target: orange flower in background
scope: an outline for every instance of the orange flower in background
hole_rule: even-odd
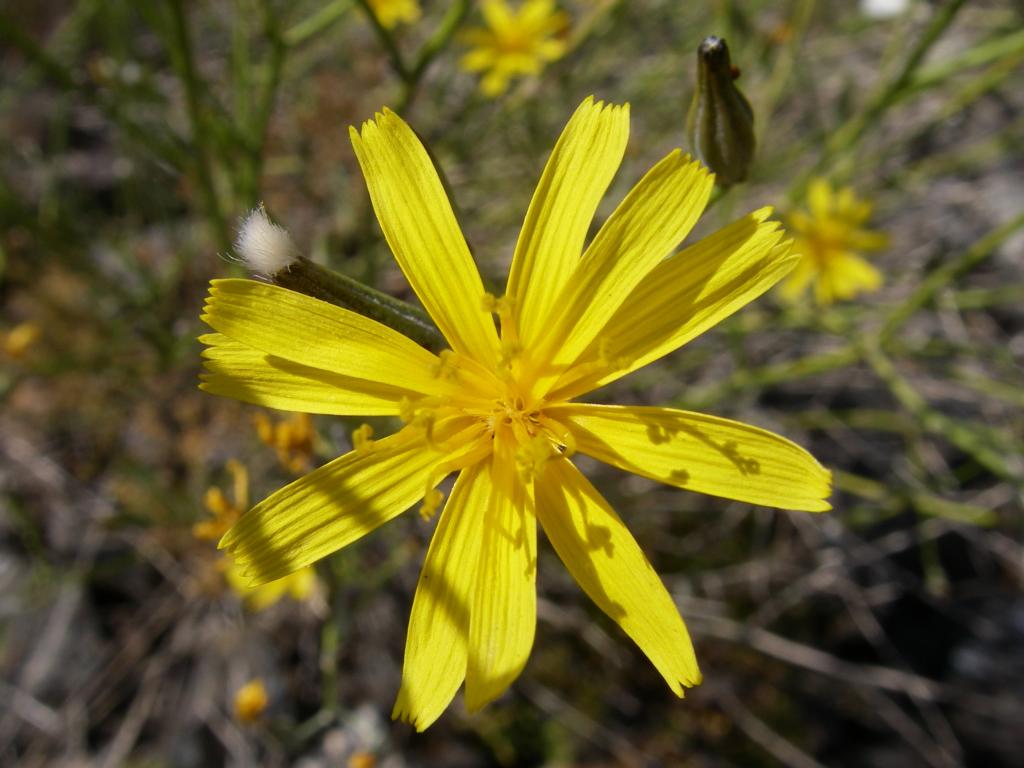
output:
[[[301,474],[312,467],[315,432],[310,415],[305,413],[298,413],[287,419],[275,422],[262,412],[257,412],[254,417],[254,421],[259,439],[265,444],[275,449],[279,463],[292,474]]]
[[[234,697],[234,711],[236,719],[243,724],[251,724],[259,720],[264,713],[269,703],[269,697],[262,679],[255,678],[239,688]]]
[[[676,150],[664,157],[635,185],[584,249],[588,228],[627,147],[628,108],[586,100],[571,118],[548,161],[524,221],[503,298],[487,294],[430,157],[411,128],[390,110],[350,132],[378,220],[399,266],[452,348],[436,355],[373,319],[277,286],[239,279],[213,280],[202,319],[215,331],[202,337],[207,368],[201,386],[206,391],[285,410],[327,414],[400,416],[405,426],[379,441],[363,430],[350,451],[268,497],[240,519],[220,542],[256,584],[280,578],[352,543],[419,502],[428,516],[445,502],[438,486],[448,474],[458,475],[430,543],[412,607],[401,686],[393,714],[423,730],[439,717],[465,681],[467,707],[475,711],[505,691],[523,669],[535,639],[538,524],[580,586],[639,646],[678,696],[701,679],[693,648],[675,603],[622,521],[572,461],[577,452],[668,485],[755,504],[805,511],[827,511],[831,474],[803,449],[779,435],[729,419],[668,408],[584,404],[575,399],[675,351],[769,289],[796,264],[784,234],[764,208],[675,253],[707,204],[714,180],[704,167]]]
[[[0,331],[0,351],[9,358],[15,360],[23,360],[32,346],[37,342],[41,335],[41,329],[37,324],[30,322],[23,322],[7,331]]]
[[[249,481],[247,468],[240,462],[233,459],[227,462],[227,469],[232,478],[233,500],[229,499],[220,487],[214,486],[208,488],[204,496],[204,505],[213,516],[213,520],[203,520],[195,523],[192,528],[193,537],[203,541],[218,541],[249,506],[249,498],[248,487]]]

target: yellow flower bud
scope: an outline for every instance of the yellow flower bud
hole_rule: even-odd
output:
[[[753,111],[748,101],[735,84],[740,71],[732,66],[727,45],[724,39],[710,35],[698,47],[697,85],[687,118],[687,133],[693,153],[716,174],[716,182],[724,188],[745,180],[753,160],[756,144],[753,126]]]
[[[234,706],[236,719],[244,724],[252,724],[261,718],[269,703],[269,698],[263,680],[255,678],[244,685],[235,693]]]

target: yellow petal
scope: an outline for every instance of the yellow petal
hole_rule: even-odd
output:
[[[550,370],[541,372],[541,378],[551,377],[551,384],[597,337],[637,284],[685,238],[704,208],[713,185],[713,178],[702,165],[676,150],[654,166],[623,200],[599,231],[563,290],[545,324],[544,344],[539,354],[550,363]]]
[[[579,107],[564,129],[548,161],[535,191],[520,234],[509,275],[506,294],[514,300],[521,339],[526,346],[532,345],[545,328],[543,324],[561,290],[579,261],[586,235],[599,203],[619,166],[627,143],[629,119],[628,106],[607,106],[588,97]]]
[[[512,23],[512,17],[511,10],[508,6],[505,0],[483,0],[481,7],[481,11],[487,26],[492,29],[499,30],[506,28]]]
[[[207,373],[201,375],[200,389],[211,393],[271,408],[295,412],[348,415],[396,415],[400,413],[403,399],[414,399],[419,393],[395,386],[355,378],[298,364],[254,349],[218,333],[212,333],[199,337],[200,342],[209,346],[202,352]]]
[[[466,706],[471,711],[477,710],[504,692],[523,669],[532,647],[536,621],[536,522],[532,499],[532,486],[527,486],[518,479],[511,440],[503,440],[499,434],[496,438],[491,472],[492,486],[481,539],[475,589],[471,597],[469,631],[469,655],[466,676]]]
[[[491,488],[488,463],[484,462],[464,470],[458,477],[431,541],[417,587],[408,628],[401,688],[392,714],[393,718],[405,720],[421,732],[433,723],[447,707],[465,678],[468,657],[467,648],[470,603],[476,582],[476,569],[484,515],[488,506]]]
[[[603,498],[569,460],[563,458],[550,461],[536,484],[538,517],[550,542],[573,577],[590,598],[632,638],[654,665],[676,695],[683,696],[683,688],[700,684],[701,678],[690,638],[673,600],[627,528]]]
[[[223,537],[219,546],[228,550],[252,584],[265,583],[282,577],[341,549],[404,511],[423,497],[433,470],[446,456],[430,447],[422,433],[407,429],[376,442],[368,448],[347,453],[274,493],[245,514]]]
[[[367,184],[372,203],[384,235],[401,269],[425,307],[455,351],[469,355],[486,364],[493,364],[497,359],[498,341],[493,319],[483,307],[484,287],[436,170],[427,152],[410,127],[396,113],[386,110],[373,121],[363,123],[361,134],[351,127],[350,136]]]
[[[387,385],[402,382],[402,387],[424,394],[438,394],[444,383],[436,376],[438,358],[393,329],[356,313],[278,286],[244,279],[213,280],[201,320],[232,340],[299,365]]]
[[[813,258],[809,256],[802,256],[795,267],[780,285],[779,291],[783,299],[788,302],[794,303],[801,298],[806,291],[808,286],[819,274]]]
[[[569,426],[580,452],[627,471],[685,489],[760,505],[803,511],[824,511],[830,509],[831,474],[800,446],[774,433],[732,420],[667,408],[576,404],[567,404],[549,409],[549,414]]]
[[[796,261],[789,257],[789,245],[775,221],[766,221],[772,210],[767,207],[742,218],[657,265],[636,287],[574,367],[553,388],[551,397],[568,398],[589,391],[641,367],[677,349],[761,295],[792,269]]]
[[[818,219],[823,219],[832,215],[836,201],[835,193],[827,180],[820,178],[815,178],[810,183],[807,190],[807,199],[808,207],[814,217]]]
[[[881,287],[883,280],[882,274],[873,266],[857,254],[839,251],[833,255],[827,271],[832,283],[832,294],[837,299],[849,299],[860,293],[874,291]]]

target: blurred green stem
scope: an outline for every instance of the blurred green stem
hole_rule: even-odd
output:
[[[231,241],[214,182],[211,157],[211,142],[201,110],[200,95],[201,86],[194,65],[194,55],[183,0],[170,0],[172,35],[170,48],[171,58],[185,91],[186,105],[194,147],[194,166],[206,209],[206,214],[219,247],[227,250]]]
[[[40,70],[56,85],[66,92],[79,92],[131,140],[151,151],[156,158],[179,170],[187,163],[187,152],[175,142],[174,138],[164,135],[153,127],[139,125],[122,113],[116,100],[109,98],[99,89],[92,87],[91,83],[83,80],[62,64],[33,39],[25,34],[18,24],[4,14],[0,12],[0,41],[13,47]]]
[[[879,333],[879,346],[883,347],[913,314],[932,301],[937,293],[990,257],[997,248],[1024,226],[1024,211],[975,242],[959,259],[945,263],[931,272],[918,286],[909,297],[888,315]]]
[[[888,514],[896,514],[909,506],[922,515],[942,518],[975,525],[991,525],[997,522],[997,516],[993,511],[985,507],[946,500],[931,493],[909,490],[905,491],[895,490],[883,483],[858,475],[840,470],[833,470],[834,485],[837,489],[878,505]]]
[[[864,108],[858,111],[832,133],[817,163],[799,177],[789,190],[790,201],[802,199],[810,178],[827,169],[835,175],[842,176],[853,163],[854,150],[862,139],[867,129],[876,124],[890,107],[897,102],[912,82],[918,68],[930,50],[952,23],[968,0],[950,0],[935,13],[929,25],[908,54],[898,72],[893,78],[876,89]],[[835,163],[836,156],[844,156],[841,162]]]
[[[316,12],[287,30],[283,36],[285,44],[290,47],[294,47],[323,32],[344,16],[352,6],[352,0],[335,0],[326,4]]]
[[[896,400],[918,420],[923,430],[941,436],[973,458],[979,464],[997,476],[1020,487],[1024,484],[1024,475],[1020,467],[1011,466],[1004,457],[1008,442],[1000,433],[956,420],[930,407],[927,402],[897,370],[894,364],[875,342],[868,340],[862,346],[864,359],[880,379],[885,383]]]
[[[403,84],[402,94],[396,106],[396,110],[400,115],[407,109],[414,99],[424,75],[431,62],[448,44],[462,23],[469,10],[469,0],[457,0],[449,5],[448,11],[438,27],[421,49],[415,61],[411,66],[405,61],[391,32],[383,26],[367,0],[356,0],[373,27],[390,60],[392,68]]]

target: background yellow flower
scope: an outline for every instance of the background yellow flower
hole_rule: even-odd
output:
[[[252,724],[261,718],[269,703],[269,697],[263,680],[259,678],[254,678],[237,690],[234,699],[234,713],[237,720],[244,724]]]
[[[827,180],[817,177],[809,185],[807,196],[808,211],[795,211],[787,218],[794,235],[794,252],[803,257],[795,270],[780,288],[785,299],[795,300],[810,286],[816,301],[821,305],[852,298],[859,294],[877,290],[883,283],[882,274],[858,254],[886,248],[888,236],[863,227],[873,210],[870,202],[859,199],[849,186],[835,191]]]
[[[502,94],[515,77],[538,75],[545,65],[561,57],[566,49],[565,41],[557,37],[566,30],[569,22],[567,14],[557,10],[553,0],[526,0],[514,10],[505,0],[483,0],[481,7],[485,27],[466,30],[461,36],[462,42],[472,49],[461,58],[461,65],[466,71],[483,73],[480,86],[483,93],[492,97]]]
[[[418,0],[367,0],[371,9],[384,28],[391,29],[401,23],[412,23],[420,19],[421,11]]]
[[[226,581],[232,590],[244,603],[246,608],[255,612],[263,611],[284,599],[289,598],[297,602],[308,602],[316,596],[317,580],[314,568],[310,566],[299,569],[279,579],[254,586],[230,556],[224,556],[221,565]]]

